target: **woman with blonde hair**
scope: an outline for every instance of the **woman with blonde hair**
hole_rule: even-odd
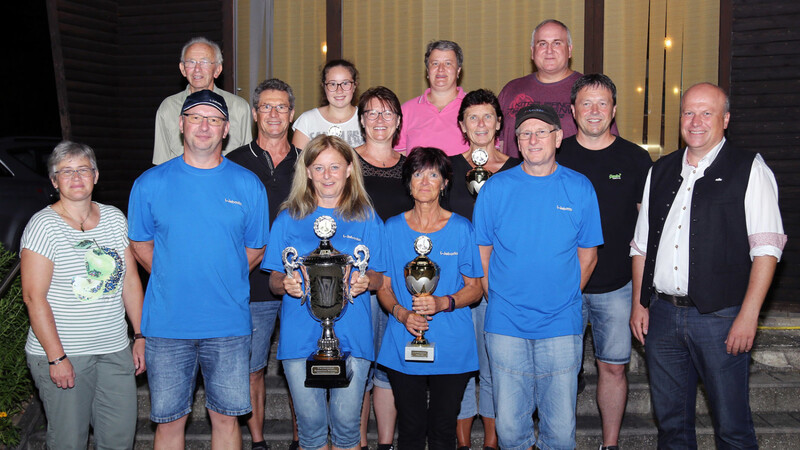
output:
[[[382,222],[374,211],[365,189],[357,155],[347,143],[337,137],[320,135],[309,142],[297,163],[291,191],[272,227],[262,269],[270,272],[270,287],[275,294],[283,296],[279,345],[277,358],[282,362],[296,411],[300,447],[309,450],[328,448],[328,430],[333,449],[357,449],[360,445],[359,420],[368,372],[374,355],[369,291],[380,288],[384,263],[381,250]],[[320,240],[314,233],[314,223],[320,216],[330,216],[336,221],[336,232],[329,240],[334,248],[344,254],[353,254],[355,247],[361,243],[370,249],[369,268],[364,277],[354,268],[348,281],[353,299],[334,326],[341,350],[350,354],[345,363],[352,377],[347,387],[326,389],[305,387],[306,359],[316,351],[320,328],[300,300],[303,293],[301,277],[298,271],[285,275],[281,252],[290,245],[302,256],[318,247]]]

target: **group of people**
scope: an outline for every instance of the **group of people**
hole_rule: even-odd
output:
[[[627,396],[625,365],[630,359],[632,335],[644,344],[661,448],[694,448],[695,385],[701,379],[709,393],[718,448],[755,448],[757,444],[748,401],[748,362],[760,309],[785,243],[774,176],[759,155],[738,150],[723,137],[730,115],[727,95],[717,86],[702,82],[683,93],[680,120],[685,147],[652,164],[648,153],[615,132],[616,86],[605,74],[583,75],[568,69],[573,45],[567,26],[549,19],[534,28],[530,50],[537,72],[508,83],[498,96],[483,88],[466,93],[458,86],[464,55],[455,41],[431,41],[424,58],[430,88],[403,104],[383,85],[365,90],[354,104],[359,72],[348,60],[329,61],[320,73],[324,105],[295,117],[292,87],[278,79],[267,79],[254,90],[251,104],[214,86],[223,58],[217,45],[201,37],[189,41],[181,52],[180,70],[189,83],[185,91],[165,99],[157,113],[154,167],[142,174],[132,187],[127,218],[116,208],[91,201],[99,174],[94,154],[87,145],[64,141],[49,160],[50,177],[61,199],[33,216],[22,238],[22,285],[32,324],[25,352],[48,417],[49,448],[84,448],[91,423],[98,448],[131,448],[136,420],[135,375],[147,371],[156,448],[182,448],[198,372],[202,372],[214,448],[241,448],[238,417],[246,415],[254,449],[267,448],[264,437],[264,374],[276,318],[280,316],[278,353],[289,388],[295,425],[293,448],[364,449],[371,397],[377,421],[379,450],[391,449],[397,427],[400,449],[470,448],[472,419],[482,416],[485,448],[575,448],[578,373],[582,364],[584,330],[591,323],[598,369],[597,402],[604,428],[601,449],[616,449]],[[337,226],[330,245],[348,255],[360,244],[370,248],[368,269],[354,268],[346,281],[353,302],[334,325],[351,379],[347,388],[306,388],[306,358],[316,350],[321,328],[301,303],[305,288],[300,271],[286,272],[281,253],[290,245],[302,256],[320,245],[313,225],[320,216],[332,216]],[[440,267],[435,291],[411,295],[403,268],[418,255],[413,242],[422,235],[431,240],[430,258]],[[433,362],[406,361],[404,346],[422,334],[436,345]],[[474,196],[467,187],[466,176],[478,163],[493,174]],[[136,262],[151,274],[144,292]]]

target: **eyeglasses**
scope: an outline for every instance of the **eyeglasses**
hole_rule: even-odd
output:
[[[380,115],[384,121],[392,121],[395,116],[394,112],[390,110],[379,111],[373,110],[364,110],[364,116],[370,121],[376,121]]]
[[[338,82],[332,81],[324,83],[324,85],[329,92],[336,92],[339,87],[341,87],[343,91],[350,91],[355,84],[353,81],[347,80],[346,81]]]
[[[205,69],[216,64],[216,62],[214,61],[200,60],[202,61],[190,60],[184,60],[183,63],[185,68],[189,69],[193,69],[198,63],[202,69]]]
[[[87,178],[94,173],[95,169],[91,168],[81,168],[77,169],[63,169],[58,171],[53,172],[63,179],[71,179],[76,173],[82,178]]]
[[[552,130],[537,130],[532,132],[530,131],[526,131],[518,133],[517,136],[522,140],[530,140],[534,134],[538,139],[543,139],[549,136],[553,132],[557,131],[557,128]]]
[[[227,121],[224,117],[214,116],[205,116],[197,114],[188,114],[184,113],[183,115],[189,123],[194,124],[201,124],[205,118],[210,126],[218,127],[223,125]]]
[[[274,105],[266,104],[262,104],[255,109],[260,112],[265,113],[269,113],[273,108],[280,114],[285,114],[290,111],[290,107],[284,104]]]

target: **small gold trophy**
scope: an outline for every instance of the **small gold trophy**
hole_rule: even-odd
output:
[[[467,188],[470,194],[474,196],[478,195],[479,191],[492,174],[492,173],[483,167],[488,161],[488,153],[482,148],[473,149],[472,156],[472,160],[476,167],[472,168],[466,175]]]
[[[411,261],[405,266],[404,271],[406,286],[410,293],[415,296],[422,294],[432,294],[438,283],[440,270],[437,264],[425,256],[432,250],[432,240],[425,235],[417,237],[413,245],[418,256]],[[405,346],[405,361],[434,362],[434,344],[425,339],[423,330],[420,337],[416,338]]]

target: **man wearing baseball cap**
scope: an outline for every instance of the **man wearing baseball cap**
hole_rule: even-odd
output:
[[[146,358],[151,399],[151,420],[157,423],[154,448],[183,448],[187,415],[191,410],[197,370],[203,374],[207,406],[212,427],[212,447],[239,448],[242,439],[236,417],[250,412],[249,365],[251,322],[249,307],[249,271],[261,260],[268,235],[268,203],[265,188],[256,175],[222,156],[222,142],[229,130],[228,107],[223,97],[209,90],[200,90],[188,96],[182,105],[179,128],[183,136],[183,154],[147,171],[137,179],[131,192],[128,215],[131,246],[138,261],[152,274],[146,291],[141,333],[146,337]]]
[[[603,243],[598,203],[593,186],[585,176],[555,163],[555,153],[564,135],[556,110],[547,105],[534,104],[521,109],[516,118],[515,132],[523,163],[518,167],[493,175],[482,188],[476,202],[473,219],[485,273],[484,288],[487,292],[488,305],[485,322],[486,342],[492,373],[498,439],[501,448],[537,448],[575,449],[575,414],[577,391],[577,378],[582,352],[582,303],[581,290],[588,280],[596,262],[598,245]],[[538,409],[539,435],[535,437],[532,413]]]

